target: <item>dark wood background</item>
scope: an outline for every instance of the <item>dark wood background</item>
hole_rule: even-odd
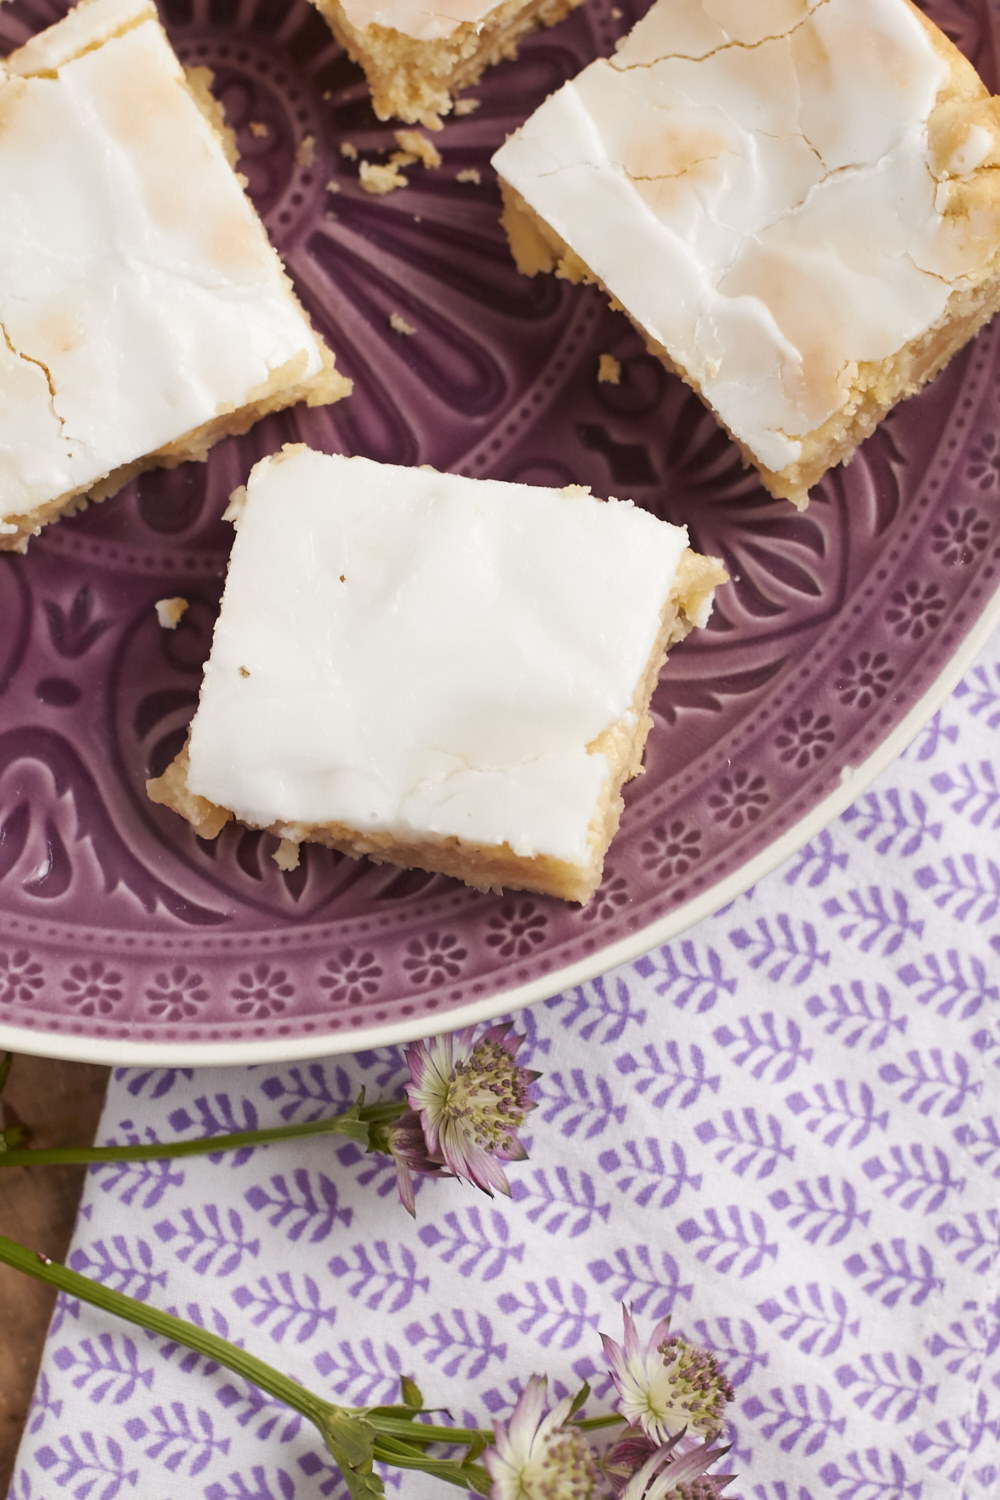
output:
[[[18,1056],[0,1103],[0,1126],[22,1121],[32,1127],[32,1146],[83,1145],[92,1142],[101,1110],[108,1073],[105,1068]],[[0,1265],[0,1495],[6,1495],[55,1296],[48,1288]],[[0,1168],[0,1232],[59,1261],[65,1257],[83,1184],[84,1168],[39,1167],[35,1168]]]

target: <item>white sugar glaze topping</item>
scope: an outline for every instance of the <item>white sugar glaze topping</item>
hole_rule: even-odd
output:
[[[183,73],[149,6],[140,0],[93,0],[0,65],[0,517],[27,513],[177,439],[228,409],[244,405],[277,368],[304,354],[303,377],[321,369],[320,348],[284,284],[281,266],[208,124],[183,85]]]
[[[859,362],[884,360],[936,323],[956,282],[982,268],[982,254],[967,223],[943,215],[928,155],[927,120],[950,72],[915,12],[899,0],[659,0],[612,59],[597,61],[545,102],[493,158],[497,170],[582,259],[641,326],[693,377],[723,421],[764,466],[778,471],[799,458],[802,439],[843,407]],[[975,127],[950,169],[958,174],[973,169],[989,150],[989,133]]]
[[[339,0],[345,15],[351,24],[361,30],[371,26],[377,26],[394,30],[414,40],[429,41],[447,38],[463,24],[475,23],[480,30],[485,19],[497,6],[498,0],[389,0],[388,0]]]
[[[189,788],[255,825],[343,823],[356,830],[387,830],[399,838],[452,835],[487,847],[508,843],[521,857],[542,854],[580,864],[588,859],[588,828],[609,772],[607,758],[586,746],[627,714],[656,640],[660,618],[687,540],[686,533],[626,503],[292,449],[256,465],[241,509],[224,598],[190,739]]]

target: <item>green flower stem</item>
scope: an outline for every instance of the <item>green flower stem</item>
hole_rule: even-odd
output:
[[[413,1417],[395,1416],[390,1411],[366,1413],[363,1409],[337,1408],[295,1383],[277,1369],[221,1337],[166,1312],[97,1283],[0,1235],[0,1261],[36,1279],[124,1320],[169,1339],[231,1370],[309,1419],[326,1438],[326,1419],[335,1412],[346,1412],[365,1418],[377,1431],[374,1456],[398,1468],[415,1469],[432,1474],[463,1489],[475,1488],[481,1495],[488,1492],[489,1478],[482,1466],[428,1457],[421,1449],[428,1444],[438,1442],[467,1446],[476,1439],[492,1440],[492,1432],[473,1429],[456,1429],[414,1423]]]
[[[411,1418],[384,1416],[376,1412],[368,1412],[368,1418],[381,1434],[396,1436],[409,1436],[413,1442],[438,1443],[462,1446],[483,1439],[492,1444],[494,1435],[491,1429],[480,1429],[449,1427],[414,1422]],[[625,1419],[616,1412],[599,1416],[575,1420],[574,1425],[585,1431],[594,1431],[613,1426],[624,1426]]]
[[[336,1457],[334,1425],[357,1419],[375,1436],[372,1457],[398,1468],[420,1470],[457,1487],[486,1497],[490,1491],[490,1478],[484,1466],[468,1460],[494,1439],[489,1429],[458,1428],[416,1422],[417,1413],[403,1406],[368,1409],[346,1408],[333,1405],[300,1386],[276,1368],[221,1337],[180,1318],[103,1285],[0,1235],[0,1261],[23,1273],[128,1322],[173,1341],[232,1371],[293,1409],[313,1423]],[[471,1448],[467,1460],[433,1458],[423,1450],[434,1443]],[[581,1420],[578,1427],[588,1431],[623,1423],[621,1416],[610,1414]],[[247,1132],[240,1140],[249,1135],[260,1137],[261,1132]]]
[[[166,1312],[97,1283],[0,1235],[0,1261],[34,1278],[142,1328],[165,1337],[233,1371],[303,1415],[325,1436],[324,1419],[338,1409],[289,1379],[282,1372],[221,1337]],[[474,1482],[488,1486],[488,1477],[482,1467],[429,1458],[419,1451],[424,1443],[456,1440],[455,1429],[438,1429],[415,1425],[412,1419],[373,1415],[369,1420],[380,1434],[375,1446],[375,1456],[397,1467],[419,1469],[468,1490]]]
[[[412,1418],[384,1416],[376,1412],[368,1412],[368,1419],[380,1432],[392,1437],[404,1437],[410,1439],[411,1443],[421,1443],[426,1445],[437,1443],[466,1446],[478,1439],[484,1439],[492,1443],[494,1434],[491,1429],[476,1429],[447,1427],[415,1422]]]
[[[159,1309],[95,1282],[0,1235],[0,1261],[36,1279],[140,1327],[161,1335],[224,1366],[285,1403],[319,1426],[331,1406],[292,1381],[280,1371],[222,1338]]]
[[[625,1418],[616,1413],[610,1413],[597,1417],[580,1419],[576,1424],[582,1431],[594,1431],[616,1425],[625,1425]]]
[[[179,1142],[138,1144],[125,1146],[37,1149],[11,1147],[11,1139],[23,1139],[23,1131],[18,1135],[19,1127],[14,1127],[0,1138],[0,1166],[60,1165],[152,1160],[208,1154],[285,1140],[325,1134],[345,1135],[364,1145],[369,1144],[369,1126],[393,1123],[409,1106],[403,1101],[385,1101],[371,1105],[365,1105],[329,1119],[270,1127]]]
[[[414,1450],[405,1443],[380,1437],[375,1443],[374,1452],[375,1458],[399,1468],[417,1470],[430,1474],[467,1491],[473,1487],[478,1494],[488,1494],[490,1482],[487,1471],[480,1465],[460,1465],[453,1460],[436,1460]]]

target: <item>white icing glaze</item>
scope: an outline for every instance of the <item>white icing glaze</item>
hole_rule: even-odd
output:
[[[447,38],[463,24],[476,23],[478,30],[499,0],[379,0],[378,0],[339,0],[347,21],[360,30],[373,26],[391,29],[415,40],[432,41]]]
[[[305,353],[303,376],[321,369],[320,348],[285,285],[281,266],[206,120],[184,87],[180,66],[144,0],[95,0],[10,57],[0,79],[0,517],[22,514],[171,442],[225,410],[244,405],[276,369]]]
[[[986,159],[994,149],[995,145],[994,139],[990,132],[981,125],[971,125],[961,146],[954,151],[948,165],[948,170],[952,175],[963,176],[973,173]]]
[[[982,271],[984,251],[967,222],[940,213],[927,148],[927,119],[949,72],[922,23],[902,0],[658,0],[612,59],[597,61],[543,104],[494,156],[496,169],[583,260],[632,316],[696,382],[726,425],[766,467],[779,471],[799,458],[803,438],[844,406],[859,361],[882,361],[925,331],[941,316],[954,282]],[[987,145],[970,131],[966,171],[983,159]]]
[[[239,515],[230,571],[190,740],[189,788],[255,825],[344,823],[356,830],[388,830],[399,838],[451,835],[488,846],[507,842],[522,857],[543,853],[581,865],[588,858],[588,828],[609,770],[606,757],[585,747],[629,712],[688,536],[625,502],[325,455],[298,448],[256,465]]]
[[[157,10],[151,0],[83,0],[58,22],[32,37],[5,60],[9,71],[25,76],[55,70],[87,49],[104,42],[116,34],[129,29],[142,19],[157,20]]]

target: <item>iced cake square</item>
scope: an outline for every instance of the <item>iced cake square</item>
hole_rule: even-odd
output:
[[[481,889],[524,888],[583,902],[594,892],[622,809],[620,786],[638,772],[650,722],[648,706],[668,646],[707,621],[714,587],[726,578],[720,563],[689,551],[686,533],[623,501],[600,501],[582,490],[559,491],[325,455],[300,446],[258,463],[233,505],[236,535],[224,597],[187,746],[161,777],[148,783],[149,795],[185,816],[202,837],[214,837],[230,818],[280,836],[279,863],[294,865],[298,843],[313,840],[350,855],[451,874]]]
[[[261,415],[303,399],[313,404],[335,400],[349,389],[305,315],[230,162],[227,136],[202,74],[187,80],[148,0],[89,0],[0,63],[0,549],[19,549],[45,523],[91,499],[105,498],[141,469],[203,457],[221,435],[244,431]]]
[[[892,406],[931,378],[1000,305],[1000,107],[953,44],[908,0],[658,0],[612,58],[595,62],[547,100],[493,157],[505,197],[505,223],[519,268],[598,282],[635,323],[650,348],[699,393],[774,494],[805,505],[809,490],[831,465],[844,462]]]
[[[581,0],[452,0],[312,0],[343,47],[365,73],[376,115],[383,120],[394,118],[437,126],[439,116],[452,110],[455,93],[475,83],[487,66],[515,55],[519,41],[533,29],[557,23]]]

